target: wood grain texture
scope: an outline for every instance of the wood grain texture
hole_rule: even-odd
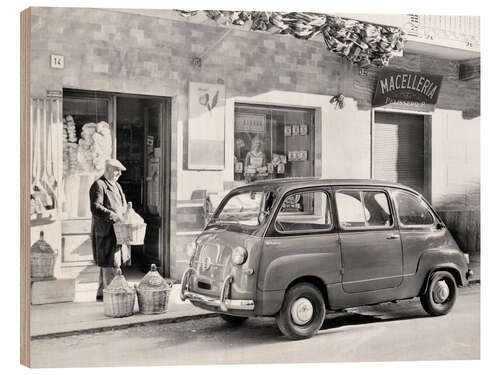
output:
[[[30,193],[30,121],[30,49],[31,27],[31,9],[26,9],[20,14],[21,38],[21,64],[20,71],[21,75],[20,106],[21,111],[20,116],[21,121],[20,128],[20,180],[21,184],[20,189],[20,216],[21,220],[20,224],[21,234],[20,242],[21,248],[20,261],[20,269],[21,287],[20,294],[21,298],[20,309],[20,360],[21,364],[30,367],[30,280],[30,201],[29,197]]]

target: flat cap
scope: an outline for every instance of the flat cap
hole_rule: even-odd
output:
[[[120,161],[116,159],[109,159],[104,163],[108,166],[111,166],[115,168],[119,169],[123,171],[127,170],[126,169]]]

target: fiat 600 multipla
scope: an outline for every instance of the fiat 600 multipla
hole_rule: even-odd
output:
[[[275,316],[281,333],[292,339],[308,338],[315,334],[323,324],[326,312],[352,307],[419,297],[424,310],[431,315],[444,315],[451,309],[457,297],[457,286],[466,286],[473,272],[468,268],[468,256],[461,251],[437,213],[418,192],[400,184],[370,180],[324,180],[311,179],[280,179],[255,182],[232,190],[222,200],[202,233],[186,249],[190,258],[188,267],[182,276],[181,299],[191,301],[195,306],[220,313],[223,319],[233,324],[243,323],[249,316]]]

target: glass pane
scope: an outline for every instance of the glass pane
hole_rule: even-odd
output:
[[[381,192],[366,191],[363,193],[364,199],[364,203],[366,212],[367,224],[369,226],[381,226],[388,227],[392,226],[393,220],[390,211],[387,197],[385,193]]]
[[[400,222],[404,225],[431,225],[434,223],[434,219],[432,215],[429,211],[425,202],[418,198],[406,193],[398,192],[396,195],[396,203]]]
[[[347,228],[357,227],[361,227],[365,226],[365,215],[363,211],[363,205],[361,199],[361,195],[360,191],[356,191],[340,191],[336,193],[337,208],[340,225]]]
[[[276,229],[281,232],[306,231],[327,230],[331,228],[332,223],[330,206],[327,193],[320,191],[314,192],[303,192],[288,196],[283,203],[276,220]],[[304,213],[294,215],[290,213],[289,208],[290,202],[302,202],[302,204],[310,208],[304,209]]]
[[[90,205],[88,192],[93,181],[103,173],[105,160],[111,158],[113,150],[112,129],[109,123],[109,101],[103,98],[71,97],[63,97],[63,182],[64,192],[63,213],[64,219],[83,218],[91,218]]]
[[[236,106],[235,113],[234,167],[234,175],[235,181],[251,181],[271,178],[292,177],[304,177],[313,175],[313,161],[314,157],[313,142],[313,126],[314,112],[310,110],[286,109],[264,106],[249,106],[240,104]]]
[[[264,192],[246,192],[232,196],[226,203],[220,212],[216,219],[223,221],[237,222],[239,224],[251,226],[255,226],[259,224],[259,214],[261,210],[262,200],[264,196]]]

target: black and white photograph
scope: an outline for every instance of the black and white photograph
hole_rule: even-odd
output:
[[[209,2],[194,10],[178,2],[155,9],[134,7],[34,6],[19,11],[21,30],[21,364],[34,368],[287,364],[481,360],[481,261],[482,257],[481,182],[481,28],[483,20],[479,13],[413,11],[410,3],[406,12],[348,12],[297,4],[297,9],[262,9],[242,2],[218,10]]]

